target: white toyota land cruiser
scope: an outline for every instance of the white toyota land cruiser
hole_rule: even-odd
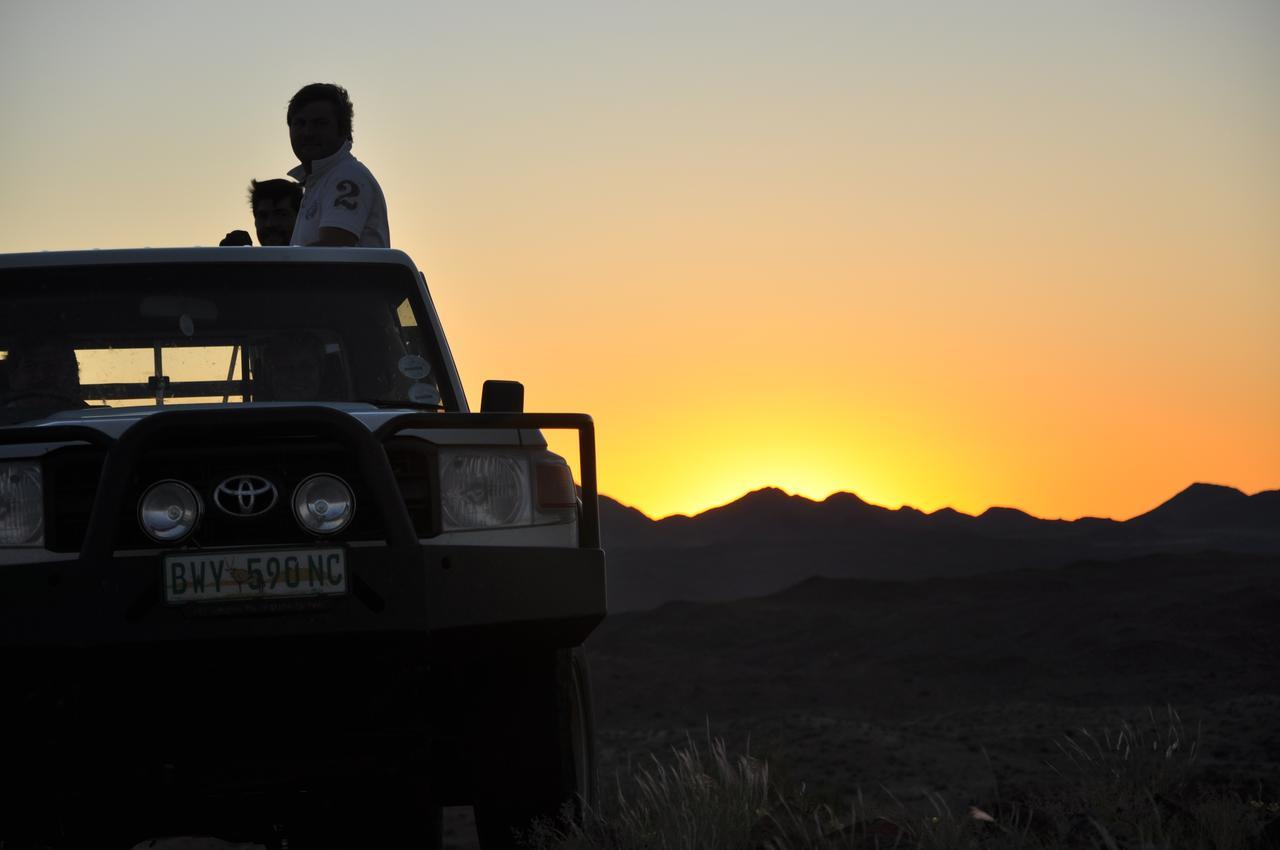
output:
[[[439,844],[441,806],[472,804],[485,848],[510,846],[513,832],[591,797],[595,780],[589,681],[580,645],[605,615],[605,575],[597,506],[593,426],[585,414],[523,414],[521,385],[490,381],[479,413],[471,413],[423,277],[405,254],[395,250],[258,248],[99,251],[0,255],[0,584],[0,773],[0,847],[126,847],[153,836],[198,834],[293,848]],[[580,493],[565,460],[547,449],[542,429],[578,431]]]

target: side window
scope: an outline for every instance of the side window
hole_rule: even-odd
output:
[[[399,305],[396,313],[399,324],[401,328],[417,328],[417,319],[412,308],[412,304],[410,300],[406,298]]]
[[[418,324],[411,300],[406,298],[397,306],[396,313],[397,329],[404,353],[399,359],[398,369],[402,377],[398,388],[405,399],[416,404],[431,405],[441,405],[441,396],[438,384],[438,377],[434,372],[429,351],[425,345],[422,331]]]
[[[151,347],[139,348],[77,349],[77,359],[80,365],[81,392],[86,401],[91,404],[107,404],[114,407],[155,405],[154,393],[148,394],[148,377],[154,373],[155,354]]]
[[[114,407],[153,405],[168,400],[186,403],[244,401],[243,388],[238,378],[241,356],[240,346],[229,345],[95,348],[77,348],[82,396],[91,404],[108,404]]]

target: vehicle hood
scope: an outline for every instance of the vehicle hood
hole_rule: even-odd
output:
[[[0,435],[9,430],[50,428],[58,426],[74,425],[92,428],[116,440],[131,427],[148,417],[172,410],[192,411],[227,409],[225,404],[193,404],[163,408],[95,408],[61,411],[44,418],[0,426]],[[372,432],[388,420],[404,414],[422,412],[411,408],[382,408],[360,402],[253,402],[242,406],[256,408],[323,407],[342,412],[357,420]],[[417,435],[436,443],[457,444],[510,444],[522,442],[512,429],[446,429],[416,430],[410,429],[401,433]],[[63,439],[47,442],[32,441],[14,445],[0,445],[0,457],[31,457],[67,444]]]

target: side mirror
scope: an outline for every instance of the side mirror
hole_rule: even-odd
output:
[[[481,412],[512,412],[519,413],[524,411],[524,389],[523,384],[517,381],[493,380],[486,380],[483,385],[481,404]]]

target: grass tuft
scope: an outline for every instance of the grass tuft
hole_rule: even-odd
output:
[[[600,807],[586,807],[581,819],[538,823],[525,838],[531,850],[910,850],[1047,850],[1054,847],[1117,850],[1247,850],[1276,847],[1280,824],[1280,802],[1246,798],[1203,781],[1195,771],[1200,729],[1190,734],[1178,713],[1170,707],[1162,717],[1151,710],[1137,722],[1124,721],[1097,734],[1082,728],[1056,742],[1059,754],[1043,787],[1012,800],[998,799],[992,804],[954,811],[940,794],[926,794],[925,806],[906,806],[885,788],[869,799],[858,789],[843,806],[811,800],[804,785],[780,786],[771,781],[768,763],[749,754],[731,756],[722,740],[709,735],[701,746],[693,740],[617,779],[613,795]]]

